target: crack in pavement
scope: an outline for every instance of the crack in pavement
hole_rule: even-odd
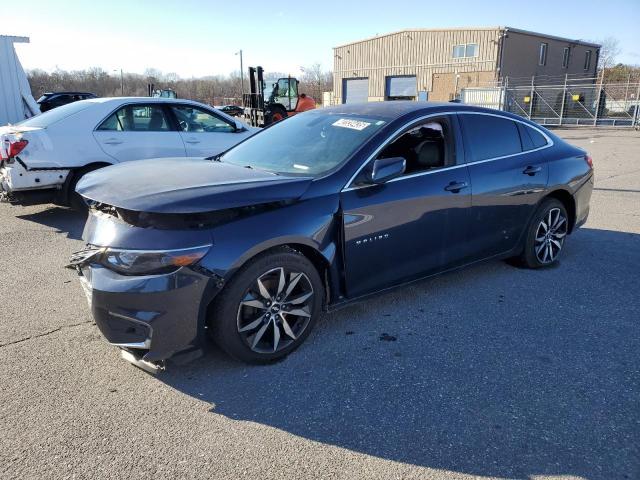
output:
[[[34,339],[50,335],[50,334],[55,333],[62,330],[67,328],[71,328],[91,323],[94,323],[93,320],[88,320],[86,321],[69,325],[63,325],[47,332],[41,333],[17,340],[9,342],[4,344],[0,344],[0,348],[25,342]]]

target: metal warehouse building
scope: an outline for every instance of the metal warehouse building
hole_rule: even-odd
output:
[[[333,103],[392,100],[398,99],[446,101],[456,98],[461,88],[491,85],[508,78],[519,79],[535,77],[542,79],[570,75],[596,76],[600,45],[506,27],[435,29],[411,29],[373,37],[334,48],[334,68]]]

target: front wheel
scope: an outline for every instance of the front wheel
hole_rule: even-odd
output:
[[[521,260],[528,268],[538,268],[550,265],[556,262],[564,246],[565,240],[569,230],[569,221],[565,207],[558,199],[550,198],[542,202],[532,219],[528,228]]]
[[[320,312],[324,296],[324,290],[320,276],[311,262],[300,253],[286,247],[256,258],[238,272],[221,293],[213,307],[210,325],[214,341],[231,356],[248,363],[269,363],[284,357],[300,346],[312,330]]]

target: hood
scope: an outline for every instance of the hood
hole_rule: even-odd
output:
[[[76,191],[87,199],[129,210],[156,213],[199,213],[273,202],[298,199],[307,189],[313,179],[306,177],[287,177],[260,170],[256,170],[221,162],[190,158],[166,158],[135,161],[103,168],[85,175],[78,183]]]

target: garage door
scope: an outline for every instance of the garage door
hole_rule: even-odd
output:
[[[343,79],[343,103],[353,103],[368,102],[368,78],[356,78],[352,79]]]
[[[415,76],[388,76],[386,79],[386,95],[387,99],[414,99],[417,94],[417,82]]]

